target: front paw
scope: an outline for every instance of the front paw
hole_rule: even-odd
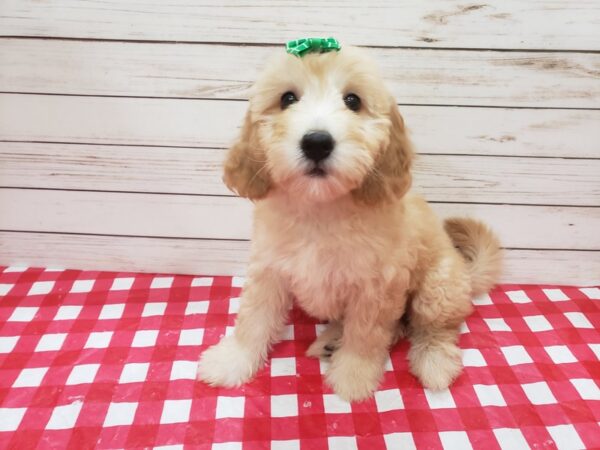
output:
[[[384,363],[365,357],[363,357],[344,351],[343,347],[333,354],[332,363],[326,374],[326,380],[338,396],[347,401],[360,401],[369,398],[377,388],[384,371]]]
[[[205,351],[201,356],[198,366],[198,379],[203,381],[213,386],[217,386],[232,387],[239,386],[252,378],[261,365],[262,361],[261,355],[244,348],[237,342],[234,336],[229,336],[222,339],[219,343]]]

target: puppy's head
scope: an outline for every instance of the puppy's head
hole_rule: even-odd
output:
[[[273,189],[284,190],[293,198],[317,202],[327,202],[350,193],[356,201],[373,204],[404,195],[411,183],[410,170],[412,151],[406,136],[403,122],[394,99],[384,86],[372,63],[356,48],[348,47],[336,52],[309,54],[301,58],[283,53],[273,60],[254,86],[240,137],[230,150],[225,163],[224,179],[228,187],[244,197],[259,199],[264,197]]]

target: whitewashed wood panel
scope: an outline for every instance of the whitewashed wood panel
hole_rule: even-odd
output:
[[[0,140],[34,141],[202,147],[226,147],[237,133],[247,104],[241,101],[130,98],[110,98],[44,95],[0,94]],[[541,110],[496,108],[414,106],[400,106],[418,151],[422,153],[533,156],[600,157],[600,110]]]
[[[43,267],[59,267],[96,270],[158,272],[211,275],[244,275],[249,252],[249,241],[221,241],[186,239],[140,238],[128,237],[71,235],[58,234],[0,232],[0,265],[23,265]],[[592,251],[526,250],[505,250],[505,267],[501,280],[505,283],[542,283],[572,285],[596,285],[600,283],[600,252]]]
[[[0,186],[15,187],[192,194],[233,195],[221,181],[221,162],[225,155],[224,149],[146,147],[0,142]],[[414,188],[431,200],[491,203],[600,206],[600,159],[592,160],[553,158],[534,158],[445,155],[419,155],[414,170]]]
[[[0,60],[4,69],[0,72],[0,91],[17,92],[200,98],[247,98],[247,90],[271,54],[285,49],[266,46],[240,48],[236,46],[176,44],[142,44],[138,43],[7,39],[0,41]],[[373,49],[366,50],[378,63],[389,87],[400,103],[427,104],[562,107],[597,107],[600,103],[600,54],[503,52],[412,49]]]
[[[436,0],[419,0],[366,2],[361,0],[345,1],[271,1],[267,2],[182,0],[175,2],[160,2],[143,0],[93,0],[63,0],[59,2],[42,2],[34,0],[3,0],[0,9],[0,29],[3,36],[55,36],[85,38],[253,43],[278,43],[301,37],[331,35],[346,42],[385,46],[416,46],[480,48],[597,49],[600,41],[600,6],[597,1],[541,0],[494,0],[483,3]]]
[[[251,235],[251,217],[252,205],[249,201],[235,197],[212,197],[157,194],[143,194],[11,189],[0,189],[0,211],[7,211],[0,218],[0,229],[46,232],[62,232],[141,236],[221,239],[249,239]],[[504,247],[535,249],[591,249],[600,250],[600,233],[595,232],[600,228],[600,208],[546,207],[536,207],[512,205],[490,205],[451,203],[433,204],[434,209],[441,217],[458,216],[468,216],[480,218],[490,224],[498,232]]]

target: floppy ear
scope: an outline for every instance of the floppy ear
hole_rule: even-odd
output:
[[[389,143],[376,159],[374,167],[364,180],[360,187],[352,191],[353,197],[357,200],[370,205],[402,197],[410,188],[412,180],[410,170],[414,154],[405,132],[404,122],[394,101],[389,111],[390,119]]]
[[[228,187],[239,195],[253,200],[265,197],[269,190],[271,185],[271,180],[266,163],[266,156],[260,145],[259,140],[256,134],[255,125],[252,120],[250,110],[248,110],[245,117],[243,126],[240,135],[237,140],[230,149],[224,163],[224,171],[223,180]]]

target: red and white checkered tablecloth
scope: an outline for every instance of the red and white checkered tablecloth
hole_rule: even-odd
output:
[[[476,300],[475,313],[466,321],[461,334],[465,371],[450,389],[436,394],[423,389],[407,369],[407,342],[401,342],[393,349],[383,382],[372,400],[352,405],[338,399],[323,382],[323,363],[303,356],[321,325],[295,310],[284,340],[274,348],[269,365],[250,383],[238,389],[215,389],[195,381],[196,362],[202,350],[232,330],[242,279],[227,277],[202,277],[39,269],[10,267],[0,269],[0,449],[170,448],[255,449],[366,449],[443,448],[447,449],[600,448],[600,288],[505,285]]]

